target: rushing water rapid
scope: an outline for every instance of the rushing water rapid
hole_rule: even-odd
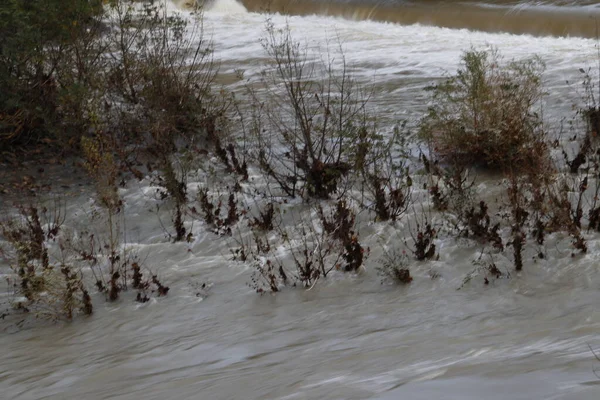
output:
[[[360,234],[373,249],[364,271],[354,276],[336,275],[309,290],[289,289],[275,295],[256,295],[249,286],[250,268],[228,260],[232,241],[218,240],[200,224],[194,226],[195,242],[170,244],[158,222],[150,181],[132,182],[119,191],[127,206],[128,241],[171,289],[168,295],[141,305],[128,299],[106,304],[97,296],[95,315],[68,323],[47,324],[35,320],[20,330],[12,319],[1,321],[0,399],[368,399],[599,399],[600,381],[592,370],[600,368],[588,346],[600,350],[600,236],[589,234],[589,253],[572,259],[568,240],[556,233],[544,244],[545,260],[532,261],[536,249],[528,249],[524,271],[486,286],[479,275],[460,289],[466,275],[473,270],[478,248],[471,243],[447,238],[438,240],[440,260],[411,265],[414,282],[403,288],[380,283],[374,268],[383,244],[391,247],[400,240],[394,228],[361,221]],[[259,42],[267,16],[278,27],[288,23],[294,36],[316,50],[324,48],[328,39],[339,37],[357,79],[377,86],[372,105],[384,124],[418,116],[427,103],[421,87],[455,70],[463,49],[497,47],[509,59],[539,54],[549,67],[545,78],[549,96],[546,113],[555,120],[569,116],[578,98],[579,68],[595,65],[595,40],[573,37],[551,37],[479,32],[421,25],[403,25],[367,20],[356,21],[323,15],[291,16],[251,13],[259,2],[219,0],[204,12],[205,32],[212,38],[222,75],[234,75],[234,70],[244,70],[247,80],[259,75],[265,57]],[[86,224],[92,189],[71,199],[67,224],[77,230]],[[483,180],[480,192],[498,191],[497,181]],[[591,3],[555,4],[551,7],[593,8]],[[208,182],[205,176],[190,177],[190,187]],[[242,83],[234,79],[225,81],[234,91]],[[443,2],[410,2],[432,8]],[[498,261],[500,268],[512,269],[509,259]],[[525,3],[503,2],[509,8]],[[464,7],[475,7],[475,3],[463,1]]]

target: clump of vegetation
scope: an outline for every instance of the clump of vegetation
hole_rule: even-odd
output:
[[[277,268],[272,262],[271,260],[267,260],[263,263],[258,262],[255,266],[255,272],[251,278],[250,287],[254,289],[257,293],[262,294],[266,292],[274,293],[279,292],[279,282],[287,283],[287,277],[281,265]]]
[[[584,97],[585,103],[584,108],[580,110],[580,112],[587,126],[586,139],[597,138],[600,133],[600,88],[594,78],[591,66],[586,69],[580,68],[579,70],[583,76],[583,80],[582,85],[584,89]]]
[[[176,13],[170,13],[161,5],[151,2],[136,6],[129,1],[119,0],[108,4],[108,16],[115,26],[108,37],[113,56],[108,61],[108,71],[105,80],[110,103],[109,107],[116,117],[117,127],[126,137],[122,135],[123,140],[133,140],[141,145],[159,165],[165,161],[165,157],[183,146],[197,146],[206,145],[219,136],[221,117],[228,103],[218,100],[211,90],[217,70],[212,60],[212,47],[202,36],[201,22],[196,19],[187,19]]]
[[[362,181],[363,189],[367,192],[369,200],[373,203],[369,208],[374,212],[377,221],[397,221],[405,214],[411,204],[412,180],[408,163],[409,157],[405,150],[405,137],[400,129],[396,128],[391,138],[387,143],[379,141],[377,137],[360,136],[360,141],[368,141],[369,145],[359,143],[359,149],[357,159],[357,163],[362,174]]]
[[[502,170],[528,168],[541,168],[546,158],[546,148],[540,114],[533,109],[543,97],[542,82],[541,76],[545,66],[539,58],[504,63],[496,50],[490,52],[471,50],[463,53],[461,66],[456,74],[442,83],[431,88],[432,94],[432,103],[427,114],[422,120],[420,128],[421,135],[429,144],[432,154],[453,165],[460,166],[483,166]]]
[[[109,148],[104,147],[104,143],[100,142],[100,139],[92,139],[84,137],[81,144],[85,160],[84,166],[96,184],[96,191],[99,208],[105,212],[106,219],[105,223],[107,230],[107,238],[105,243],[98,243],[98,238],[94,235],[90,235],[89,248],[86,252],[81,250],[82,257],[95,263],[98,257],[97,252],[107,251],[106,257],[109,267],[107,282],[96,278],[96,284],[99,290],[107,293],[108,298],[112,301],[117,300],[120,293],[126,285],[126,273],[125,268],[127,264],[122,258],[120,252],[120,241],[122,233],[119,219],[122,214],[123,203],[118,193],[117,178],[119,169]],[[105,277],[100,271],[100,277]]]
[[[0,151],[41,152],[45,149],[52,148],[68,154],[78,154],[83,138],[92,135],[104,144],[112,143],[110,150],[120,166],[139,177],[140,172],[132,166],[142,161],[149,169],[168,170],[169,157],[179,149],[211,149],[224,140],[226,100],[213,90],[216,68],[212,59],[212,46],[203,38],[200,15],[186,18],[176,13],[168,13],[163,3],[128,0],[102,0],[30,1],[7,0],[0,5],[0,124]],[[228,148],[236,170],[243,171],[245,162],[239,162],[232,148]]]
[[[198,196],[198,201],[200,208],[200,214],[207,226],[215,233],[219,235],[231,235],[233,226],[237,223],[245,212],[245,210],[240,210],[236,195],[231,191],[226,197],[227,199],[225,203],[222,196],[218,194],[214,196],[210,195],[208,189],[204,188],[199,191]],[[198,212],[194,207],[193,211]]]
[[[14,307],[41,317],[72,319],[76,313],[88,315],[92,313],[93,309],[91,298],[85,284],[80,270],[70,263],[66,256],[64,246],[59,245],[60,257],[52,257],[48,248],[48,243],[60,241],[60,235],[65,216],[58,207],[50,211],[46,208],[39,209],[33,206],[20,208],[20,216],[0,223],[0,232],[11,246],[1,253],[16,274],[15,291],[22,298],[13,304]]]
[[[265,232],[272,231],[274,228],[275,217],[276,209],[273,202],[269,202],[262,210],[259,210],[259,216],[252,218],[249,222],[249,226],[254,229]]]
[[[391,281],[395,283],[404,284],[408,284],[413,280],[408,267],[410,262],[408,255],[405,250],[400,251],[396,250],[388,251],[384,249],[384,253],[377,268],[378,273],[382,278],[382,279]]]
[[[360,243],[357,235],[354,230],[356,215],[345,200],[339,200],[336,204],[334,209],[328,217],[321,206],[318,210],[320,221],[324,231],[328,234],[330,238],[339,242],[343,247],[344,251],[342,254],[345,263],[342,269],[347,272],[355,272],[362,266],[365,255],[365,250]]]
[[[465,276],[461,285],[458,290],[462,289],[466,285],[473,280],[476,276],[483,275],[483,284],[488,285],[492,282],[499,279],[508,279],[511,277],[510,273],[501,271],[496,264],[491,254],[489,254],[489,261],[484,260],[484,253],[482,252],[477,259],[473,260],[473,263],[476,267]]]
[[[187,212],[188,200],[187,193],[188,189],[187,182],[187,177],[189,166],[184,160],[178,160],[172,161],[168,155],[165,155],[160,165],[160,174],[155,178],[160,187],[157,192],[161,200],[171,200],[173,207],[173,213],[172,222],[175,234],[168,233],[174,242],[186,241],[191,243],[192,237],[192,233],[187,230],[184,223]]]
[[[256,91],[250,88],[250,93],[256,100],[254,113],[253,130],[256,149],[254,159],[265,175],[274,182],[285,195],[292,197],[300,195],[306,198],[328,199],[341,188],[342,180],[353,170],[356,153],[354,148],[355,140],[362,135],[366,139],[373,130],[368,121],[366,106],[368,98],[360,89],[350,75],[342,53],[342,65],[339,71],[332,62],[320,62],[310,59],[306,49],[292,39],[289,27],[279,30],[269,23],[267,27],[267,35],[262,44],[274,67],[268,70],[263,83],[268,94],[268,102],[260,99]],[[283,90],[277,90],[283,84]]]
[[[554,174],[558,172],[552,161],[541,115],[536,109],[543,99],[542,76],[545,64],[538,58],[520,61],[503,62],[496,49],[488,52],[472,50],[463,54],[461,66],[456,74],[432,89],[432,105],[420,125],[421,134],[428,144],[433,161],[422,155],[423,164],[429,176],[428,188],[435,208],[443,212],[449,211],[455,218],[455,224],[462,236],[484,241],[497,251],[504,251],[505,245],[511,247],[516,270],[523,269],[523,252],[527,242],[529,229],[538,245],[543,245],[545,232],[551,229],[568,231],[573,237],[575,247],[585,252],[585,243],[579,232],[581,227],[583,191],[579,190],[579,200],[573,205],[565,192],[557,187]],[[487,203],[476,198],[473,186],[475,180],[467,177],[474,167],[484,167],[500,171],[505,179],[506,189],[504,219],[498,219],[489,214]],[[582,153],[568,165],[571,171],[577,171],[586,160],[590,142],[582,147]],[[499,232],[505,229],[510,231],[510,239],[504,244]]]
[[[357,272],[368,256],[369,250],[361,245],[358,234],[354,230],[355,214],[346,201],[340,200],[326,212],[321,206],[316,209],[318,220],[304,219],[291,229],[279,228],[275,240],[279,240],[289,257],[282,258],[277,248],[271,245],[265,246],[258,236],[254,236],[256,243],[256,252],[252,252],[252,262],[255,269],[250,286],[259,293],[279,291],[282,286],[299,286],[312,288],[320,278],[325,278],[334,271]],[[239,258],[241,253],[247,256],[249,246],[245,246],[234,252],[234,257]]]
[[[421,261],[434,259],[436,256],[436,249],[435,240],[437,237],[437,231],[429,221],[425,220],[422,226],[418,221],[415,229],[416,233],[414,233],[412,229],[410,233],[412,238],[412,247],[409,247],[416,260]]]
[[[29,153],[40,144],[46,146],[59,140],[66,146],[74,136],[76,145],[87,124],[82,99],[90,95],[94,87],[89,75],[84,74],[84,70],[95,71],[95,61],[89,54],[89,45],[101,27],[101,17],[104,11],[102,1],[59,0],[37,1],[5,0],[0,5],[0,103],[0,152],[22,150]]]
[[[209,230],[236,242],[233,259],[253,266],[250,286],[259,293],[276,292],[287,286],[312,287],[335,271],[359,273],[371,251],[358,235],[357,215],[366,210],[369,220],[401,227],[415,197],[428,192],[434,209],[445,214],[460,238],[476,239],[490,254],[490,262],[476,261],[477,268],[468,278],[481,273],[485,284],[510,275],[497,268],[491,254],[511,248],[515,270],[524,269],[524,256],[530,237],[541,247],[548,231],[568,231],[575,251],[587,252],[584,228],[600,230],[598,136],[600,113],[588,70],[584,84],[591,100],[583,112],[588,131],[575,158],[566,162],[573,179],[556,179],[538,106],[543,99],[542,82],[543,63],[537,58],[504,63],[497,51],[465,51],[458,73],[432,88],[432,105],[418,128],[430,151],[420,156],[425,175],[416,174],[405,141],[409,134],[397,128],[388,140],[381,136],[367,109],[370,94],[355,82],[340,47],[339,59],[320,60],[292,38],[289,27],[278,30],[269,22],[263,46],[269,60],[259,81],[247,85],[252,123],[247,124],[240,108],[243,149],[230,140],[230,109],[236,97],[218,94],[211,45],[202,38],[200,20],[167,13],[158,3],[123,0],[100,1],[32,2],[30,9],[17,0],[9,0],[0,7],[0,151],[36,144],[51,144],[74,150],[95,185],[96,197],[92,221],[100,225],[99,232],[80,231],[78,242],[59,237],[61,219],[42,222],[43,209],[23,207],[19,218],[0,225],[2,235],[11,246],[5,255],[14,271],[20,307],[25,310],[51,308],[70,320],[76,313],[91,314],[92,298],[84,284],[83,271],[89,271],[98,291],[110,301],[117,301],[129,287],[137,291],[136,302],[147,302],[150,295],[164,296],[170,291],[152,271],[143,269],[125,241],[125,203],[117,190],[130,177],[152,176],[159,198],[172,206],[172,229],[165,228],[173,242],[193,240],[186,217],[200,216]],[[382,278],[406,285],[412,281],[409,263],[437,259],[438,220],[418,217],[407,224],[406,251],[385,251],[377,269]],[[215,155],[223,172],[236,180],[224,193],[200,188],[196,206],[189,207],[188,176],[198,158]],[[504,214],[491,212],[494,203],[478,199],[471,173],[478,166],[502,172]],[[310,209],[284,226],[291,198],[300,197]],[[248,194],[250,167],[259,168],[265,187]],[[252,213],[242,200],[251,195],[260,200]],[[59,258],[48,251],[55,240],[63,257]]]
[[[140,180],[145,175],[137,168],[143,164],[148,172],[157,171],[162,198],[173,202],[173,241],[191,240],[191,233],[187,231],[184,222],[187,211],[187,191],[185,170],[180,175],[177,162],[183,152],[194,153],[220,147],[226,130],[224,113],[229,104],[213,88],[216,69],[212,59],[212,46],[202,36],[200,14],[187,18],[175,13],[169,13],[163,4],[130,0],[86,1],[79,0],[32,2],[10,0],[0,5],[0,126],[0,150],[40,152],[51,145],[64,153],[83,156],[85,168],[96,185],[99,205],[107,212],[109,225],[114,225],[123,205],[117,194],[117,178],[124,182],[131,174]],[[247,164],[238,160],[232,145],[228,150],[235,170],[243,174]],[[111,298],[116,296],[117,284],[111,284]],[[110,248],[118,242],[111,231]]]
[[[321,205],[318,208],[319,217],[324,230],[333,238],[345,244],[345,243],[349,242],[354,234],[353,230],[355,223],[355,216],[348,203],[344,200],[340,200],[335,203],[335,209],[327,216]]]
[[[474,201],[475,192],[473,188],[475,181],[467,167],[463,165],[440,165],[440,161],[436,159],[430,160],[426,155],[421,154],[421,160],[427,179],[426,184],[432,203],[434,209],[439,212],[450,213],[458,218],[457,224],[468,225],[468,221],[464,221],[468,216],[470,210],[474,205]]]
[[[465,236],[479,239],[491,243],[493,247],[501,251],[505,249],[501,238],[499,234],[500,224],[499,222],[493,224],[488,210],[488,206],[484,201],[480,201],[478,208],[472,207],[465,212],[464,219],[466,223],[463,232]]]

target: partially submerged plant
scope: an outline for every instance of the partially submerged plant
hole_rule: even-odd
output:
[[[501,251],[505,249],[501,238],[499,234],[500,224],[499,222],[493,223],[488,211],[488,206],[484,201],[480,201],[478,208],[472,207],[466,211],[463,218],[465,225],[462,231],[464,236],[479,239],[491,243],[493,247]]]
[[[415,227],[409,229],[412,240],[412,245],[411,247],[405,239],[405,243],[413,254],[416,260],[421,261],[434,259],[437,255],[436,250],[435,240],[437,237],[437,230],[431,222],[426,217],[420,222],[416,222]]]
[[[91,298],[83,280],[81,272],[66,255],[66,251],[61,242],[59,245],[59,256],[55,257],[49,251],[49,243],[61,241],[60,236],[64,219],[64,214],[59,207],[50,211],[44,207],[40,209],[33,206],[21,207],[19,216],[0,223],[0,233],[10,243],[11,249],[1,252],[16,275],[15,291],[23,299],[14,303],[14,307],[43,317],[72,319],[77,312],[87,315],[91,314],[93,310]]]
[[[257,247],[257,252],[253,254],[251,261],[256,269],[250,286],[259,293],[279,291],[282,286],[294,286],[298,285],[311,288],[322,278],[326,278],[331,272],[338,270],[346,272],[357,272],[363,264],[370,250],[363,248],[354,229],[354,213],[344,200],[340,200],[327,212],[321,208],[317,209],[318,220],[309,219],[303,219],[291,229],[278,227],[278,236],[287,255],[282,257],[279,250],[269,244],[266,248]],[[235,257],[242,255],[247,256],[248,245],[235,252]],[[255,240],[261,237],[255,235]],[[257,240],[257,246],[261,243]]]
[[[389,280],[395,283],[402,284],[407,284],[413,281],[409,268],[410,261],[407,252],[404,250],[400,251],[396,249],[389,251],[386,248],[382,257],[379,261],[379,265],[377,270],[382,279]]]
[[[451,165],[462,166],[472,166],[477,165],[504,170],[509,167],[516,168],[537,168],[544,159],[544,134],[541,117],[534,109],[543,96],[541,75],[544,69],[544,63],[538,58],[504,63],[496,49],[490,52],[471,50],[463,53],[461,66],[456,74],[432,88],[432,102],[428,113],[422,121],[420,127],[421,136],[428,142],[431,152]]]
[[[376,140],[372,137],[363,139],[369,142],[369,150],[362,151],[359,143],[359,157],[357,161],[360,165],[363,189],[368,195],[368,201],[373,202],[369,208],[374,212],[376,221],[397,221],[405,214],[411,204],[412,180],[408,163],[409,156],[406,150],[406,141],[403,130],[396,129],[388,143]]]
[[[198,201],[200,208],[200,213],[195,208],[191,208],[196,214],[200,214],[207,226],[215,233],[219,235],[232,235],[232,228],[246,212],[243,208],[240,210],[238,201],[235,194],[230,191],[226,198],[226,205],[223,197],[219,194],[211,195],[206,187],[198,192]]]
[[[341,57],[341,69],[337,70],[332,60],[320,62],[311,59],[305,48],[295,42],[288,26],[278,31],[272,23],[267,23],[267,36],[263,41],[263,47],[275,66],[266,72],[264,82],[268,99],[264,101],[253,88],[248,88],[255,101],[253,128],[256,149],[255,160],[266,176],[274,182],[285,195],[292,197],[301,195],[306,198],[329,199],[337,191],[341,189],[342,181],[355,166],[359,151],[355,152],[354,143],[362,134],[364,143],[374,130],[368,121],[366,105],[368,97],[351,77],[343,53]],[[283,90],[277,90],[282,84]]]
[[[259,216],[252,218],[249,222],[249,226],[254,229],[266,232],[270,231],[274,229],[274,224],[276,209],[272,201],[265,206],[263,210],[258,211]]]
[[[600,133],[600,86],[598,83],[599,76],[594,77],[591,66],[586,69],[580,67],[579,71],[583,76],[583,81],[581,82],[584,90],[584,97],[585,103],[584,108],[579,111],[583,118],[587,128],[586,133],[586,138],[597,138]],[[596,72],[600,74],[600,64],[597,65],[598,69]],[[597,61],[600,63],[600,53]]]
[[[461,289],[470,282],[471,282],[475,276],[483,275],[483,284],[488,285],[495,280],[503,278],[509,279],[511,276],[508,271],[504,272],[500,270],[494,261],[492,254],[488,254],[489,258],[489,261],[483,260],[484,252],[482,251],[477,259],[473,260],[473,263],[476,267],[465,276],[461,285],[457,290]]]

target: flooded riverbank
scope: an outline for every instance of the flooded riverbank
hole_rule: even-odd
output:
[[[414,220],[407,219],[393,224],[380,223],[361,215],[358,229],[363,245],[371,249],[369,257],[358,273],[335,272],[312,288],[287,288],[276,294],[257,295],[251,285],[252,266],[232,260],[231,249],[240,245],[232,237],[217,237],[201,221],[189,225],[195,239],[174,244],[164,231],[172,216],[164,209],[157,210],[156,182],[148,178],[126,182],[118,191],[125,204],[127,243],[170,288],[169,294],[141,304],[134,301],[133,293],[125,293],[118,302],[103,302],[104,294],[93,293],[96,306],[93,316],[57,323],[11,316],[0,321],[3,347],[0,357],[0,390],[7,399],[59,399],[80,397],[90,399],[397,399],[598,399],[600,383],[593,370],[600,367],[589,347],[600,350],[600,234],[586,231],[588,253],[573,255],[568,234],[550,234],[543,245],[526,248],[524,271],[515,272],[509,255],[497,255],[497,267],[510,274],[485,284],[483,272],[474,272],[481,247],[472,241],[442,235],[435,240],[440,258],[410,264],[413,283],[402,287],[382,282],[376,268],[385,248],[404,248],[403,239]],[[258,39],[264,36],[267,17],[279,28],[288,24],[294,36],[315,50],[326,48],[328,39],[338,36],[354,75],[364,84],[375,84],[371,103],[384,129],[390,130],[399,120],[420,118],[429,98],[422,88],[454,72],[465,49],[497,47],[508,60],[537,54],[547,63],[544,86],[549,94],[544,110],[550,122],[571,117],[579,96],[580,69],[596,63],[596,40],[477,32],[461,29],[352,20],[319,15],[295,16],[251,13],[238,3],[223,1],[205,11],[204,30],[213,39],[221,73],[233,75],[243,69],[245,80],[259,77],[266,57]],[[65,225],[75,232],[89,229],[94,194],[92,186],[78,190],[67,205]],[[476,190],[490,201],[504,188],[498,179],[482,176]],[[219,177],[201,172],[190,176],[188,184],[194,194],[198,187],[218,187]],[[67,171],[51,171],[48,179],[61,184]],[[225,81],[228,90],[241,91],[244,80]],[[286,219],[295,207],[310,218],[303,204],[290,202]],[[416,196],[425,199],[426,191],[418,188]],[[0,266],[4,279],[9,273],[6,265]],[[249,191],[244,195],[249,203],[254,200]]]

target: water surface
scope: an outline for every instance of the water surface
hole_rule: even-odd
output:
[[[465,276],[473,270],[479,248],[471,242],[441,237],[437,243],[441,257],[435,261],[410,265],[414,283],[403,288],[381,283],[375,269],[383,247],[401,247],[402,228],[362,220],[359,231],[372,252],[363,272],[352,276],[338,274],[309,290],[287,289],[276,295],[259,296],[249,286],[251,268],[229,260],[232,241],[218,240],[199,223],[194,224],[194,243],[169,243],[158,223],[150,180],[129,183],[121,192],[127,206],[128,240],[171,289],[168,296],[140,305],[127,296],[116,303],[105,303],[97,294],[95,315],[68,323],[1,321],[0,390],[5,399],[339,399],[599,399],[600,384],[592,369],[600,367],[587,346],[600,350],[600,236],[589,233],[588,254],[571,258],[568,239],[560,235],[549,237],[542,250],[548,255],[545,260],[533,260],[540,248],[527,248],[525,271],[515,274],[509,256],[499,256],[498,267],[511,273],[511,279],[499,279],[486,286],[481,274],[462,287]],[[336,3],[272,2],[300,7],[290,15],[251,13],[260,2],[244,1],[245,6],[224,0],[205,11],[205,31],[215,40],[215,56],[224,75],[242,69],[247,79],[256,79],[265,65],[260,41],[267,16],[280,28],[287,23],[295,36],[318,54],[332,37],[339,37],[357,80],[377,86],[372,103],[386,128],[403,118],[417,118],[428,102],[421,87],[456,70],[461,52],[472,46],[479,48],[497,47],[508,58],[522,58],[537,53],[547,62],[546,84],[550,94],[545,109],[550,119],[568,117],[578,100],[578,68],[595,63],[595,40],[573,37],[517,35],[518,30],[492,27],[493,21],[513,18],[517,8],[557,14],[564,27],[571,12],[580,23],[584,14],[596,12],[592,2],[523,3],[519,2],[435,2],[380,2],[376,10],[387,8],[421,17],[436,8],[494,15],[486,24],[492,33],[473,32],[467,29],[449,29],[450,22],[414,25],[385,23],[385,17],[353,20],[323,15],[318,7],[363,10],[373,6],[365,2]],[[92,193],[80,194],[70,203],[69,227],[85,229]],[[494,179],[483,180],[479,190],[490,195],[501,189]],[[191,186],[210,182],[199,175],[190,181]],[[232,81],[228,88],[239,91],[244,81]],[[478,28],[464,23],[457,23],[460,28]],[[211,290],[200,289],[205,282]]]

